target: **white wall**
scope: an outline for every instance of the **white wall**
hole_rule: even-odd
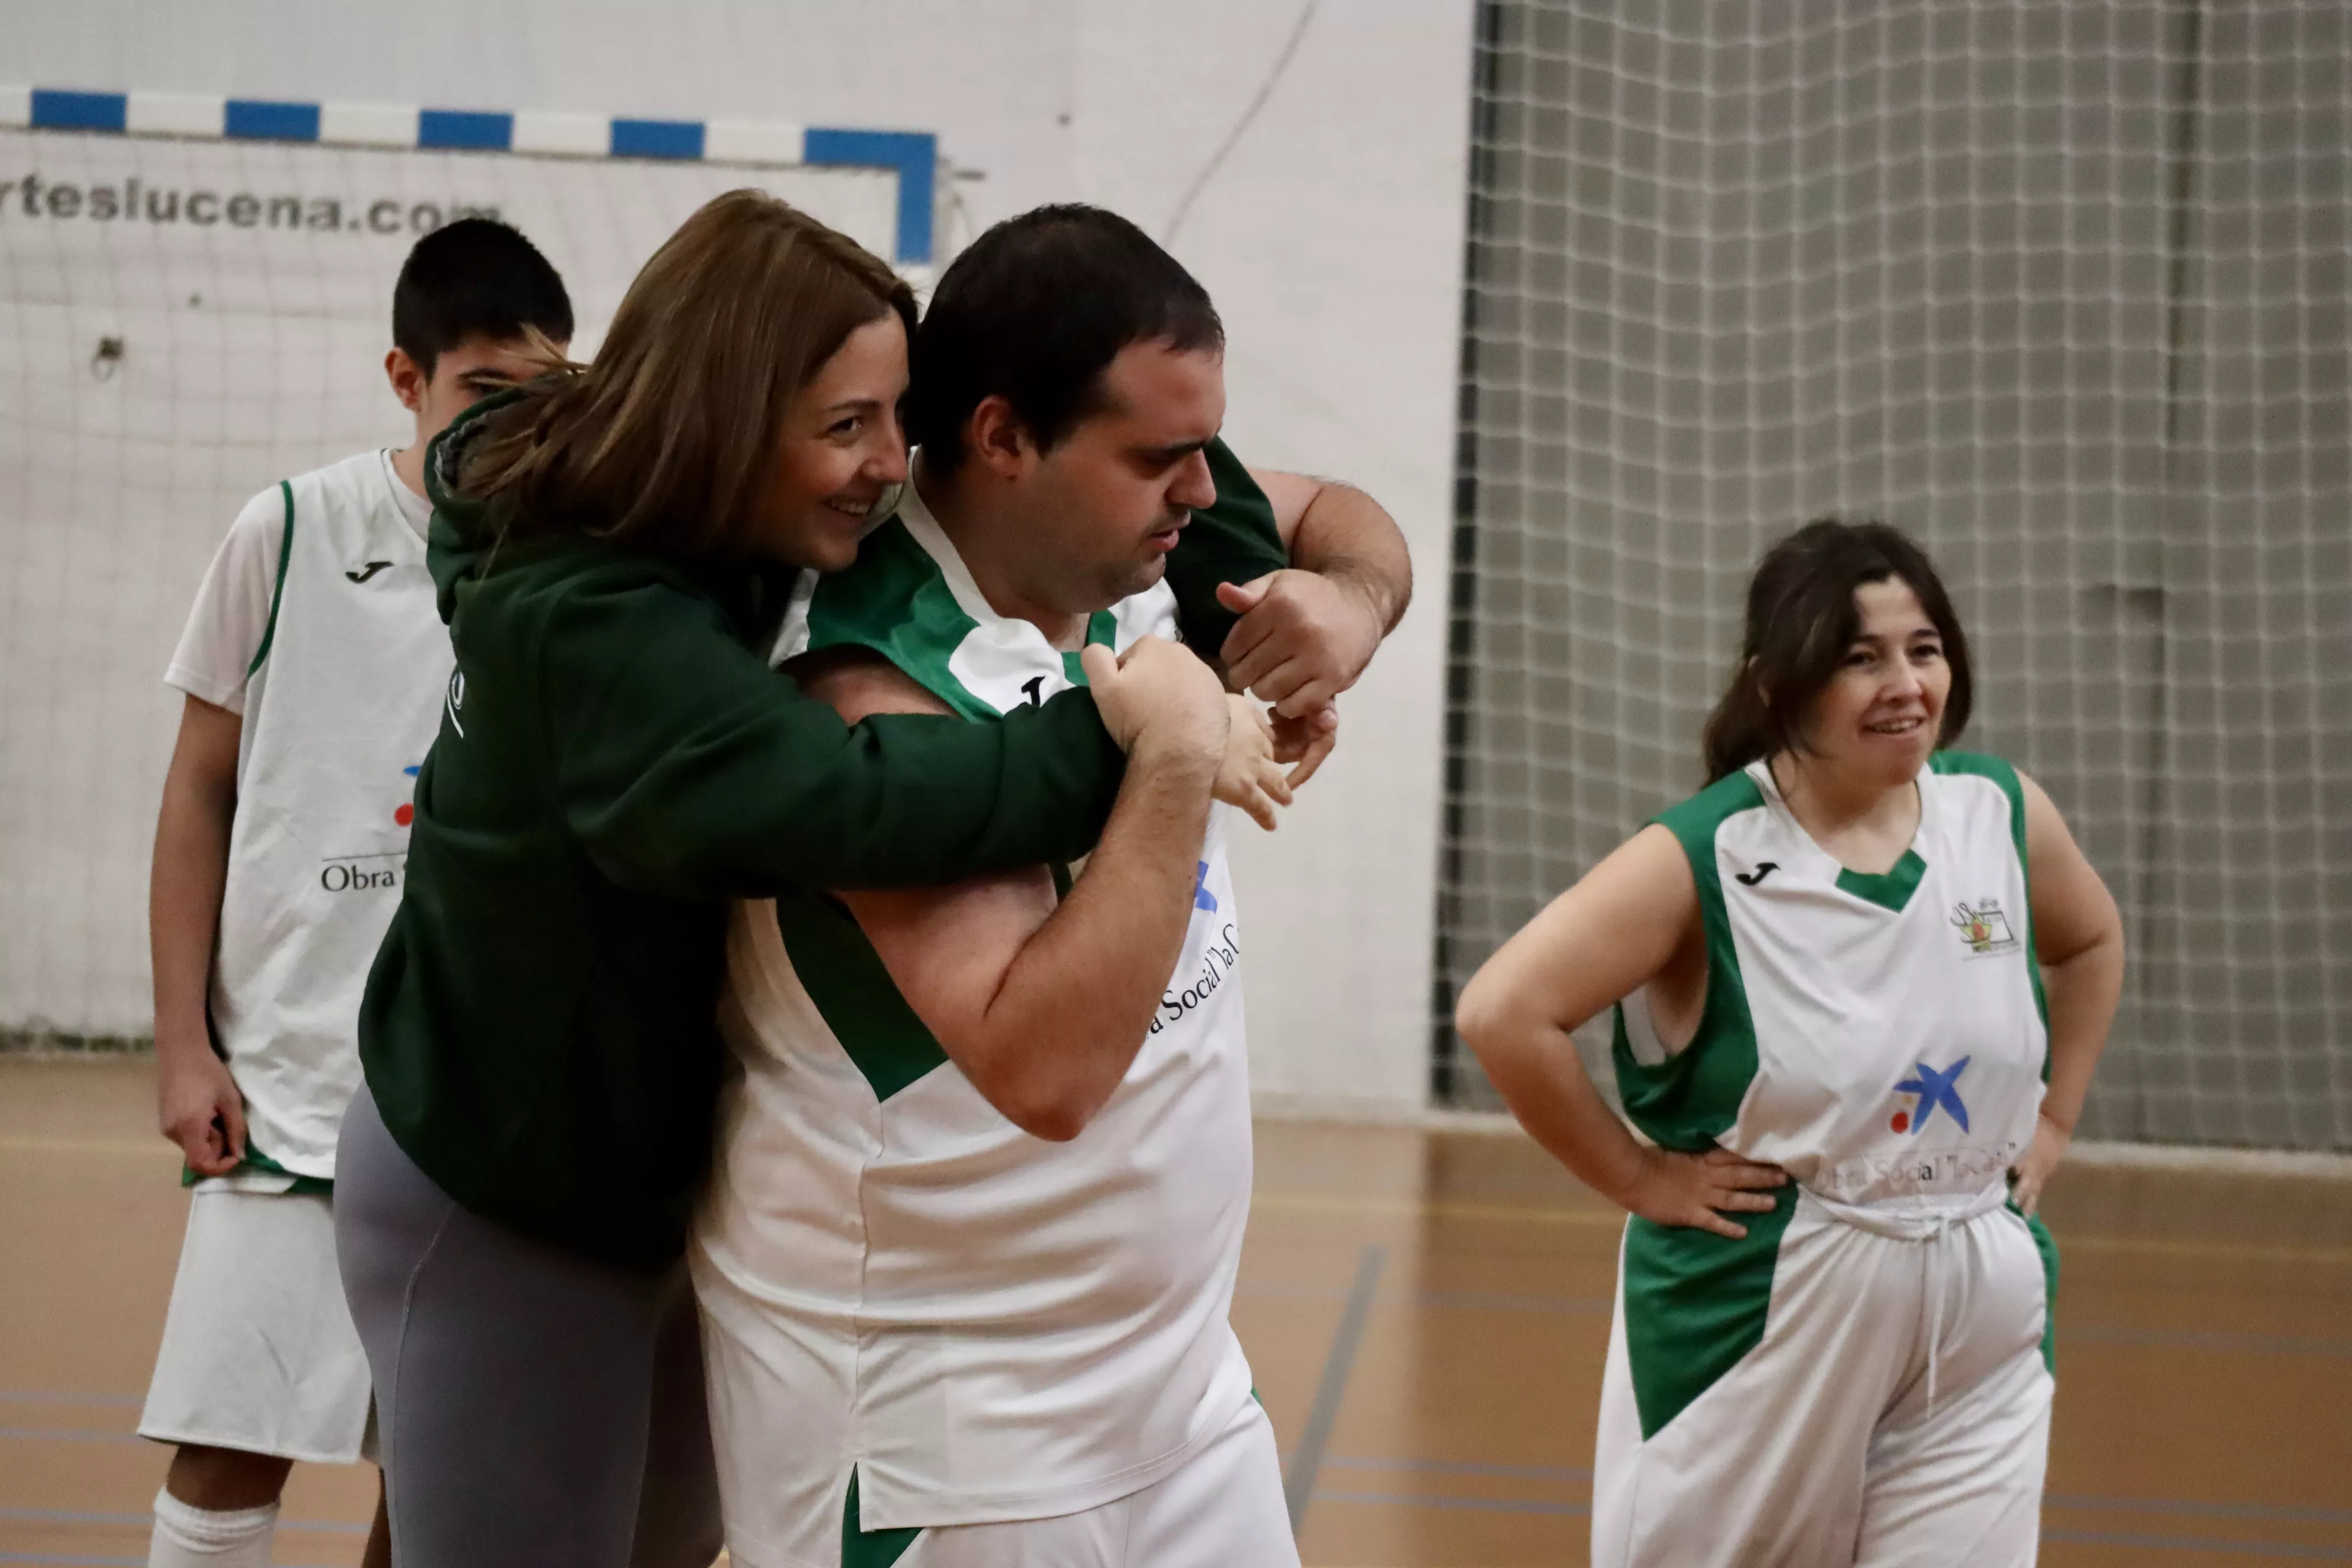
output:
[[[1381,498],[1407,529],[1423,597],[1361,689],[1345,704],[1344,747],[1277,837],[1243,852],[1255,1060],[1265,1089],[1400,1106],[1423,1098],[1441,752],[1444,609],[1468,110],[1471,0],[1322,0],[1265,106],[1198,198],[1171,247],[1213,291],[1230,330],[1230,436],[1249,461],[1349,478]],[[316,0],[5,1],[5,77],[35,86],[607,113],[936,131],[944,157],[982,178],[959,180],[948,242],[1042,201],[1082,198],[1115,207],[1163,237],[1175,206],[1258,90],[1301,12],[1263,0],[868,0],[856,7],[737,0],[320,3]]]
[[[1245,968],[1256,1082],[1262,1092],[1418,1104],[1425,1098],[1442,740],[1445,595],[1467,153],[1471,5],[1455,0],[1325,0],[1271,99],[1191,208],[1171,247],[1213,293],[1228,327],[1229,435],[1247,460],[1346,479],[1372,491],[1399,518],[1412,549],[1421,597],[1358,690],[1343,702],[1342,748],[1273,840],[1244,831],[1238,858],[1251,950]],[[1258,89],[1299,13],[1296,5],[1193,0],[1184,13],[1202,47],[1168,49],[1163,9],[1136,3],[1089,7],[1078,76],[1076,194],[1123,211],[1165,239],[1168,217]]]

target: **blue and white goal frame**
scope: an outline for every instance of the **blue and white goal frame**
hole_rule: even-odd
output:
[[[927,267],[933,261],[933,210],[938,163],[936,136],[929,132],[810,127],[791,124],[635,119],[557,111],[495,110],[248,100],[196,94],[0,88],[0,127],[322,143],[374,147],[718,162],[772,166],[843,166],[890,170],[898,176],[894,259],[900,267]]]

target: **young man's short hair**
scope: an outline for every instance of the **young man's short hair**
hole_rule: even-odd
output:
[[[569,296],[556,270],[522,234],[501,221],[469,216],[451,223],[418,240],[403,265],[394,292],[393,335],[394,345],[409,355],[429,377],[440,355],[474,337],[501,342],[521,337],[526,328],[534,328],[560,344],[572,336],[573,320]]]
[[[1099,207],[1073,204],[1044,206],[995,225],[959,256],[940,279],[914,339],[906,423],[908,434],[936,469],[951,473],[964,458],[962,429],[977,405],[991,395],[1003,395],[1041,450],[1049,450],[1102,403],[1102,374],[1120,351],[1135,342],[1165,342],[1180,352],[1223,350],[1223,329],[1207,293],[1181,265],[1132,223]]]

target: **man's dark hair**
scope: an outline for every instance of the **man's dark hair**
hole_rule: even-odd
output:
[[[567,342],[574,331],[572,307],[562,280],[539,250],[519,230],[492,219],[467,216],[436,230],[417,242],[403,265],[393,296],[393,342],[429,376],[443,353],[475,337],[504,342],[522,336],[526,328],[534,328],[557,343]]]
[[[1739,660],[1727,689],[1705,725],[1701,746],[1710,784],[1774,753],[1808,750],[1805,728],[1813,700],[1832,682],[1862,629],[1855,593],[1864,585],[1897,579],[1909,586],[1940,637],[1951,678],[1937,744],[1948,747],[1958,739],[1971,717],[1973,681],[1968,641],[1949,595],[1928,554],[1899,530],[1879,521],[1850,522],[1832,517],[1815,520],[1780,541],[1759,560],[1749,584]]]
[[[964,458],[963,427],[979,404],[990,395],[1003,395],[1041,450],[1049,450],[1104,402],[1103,374],[1121,350],[1136,342],[1163,342],[1179,351],[1223,350],[1223,326],[1206,291],[1176,260],[1132,223],[1103,208],[1074,204],[1044,206],[997,224],[961,254],[942,276],[914,339],[905,421],[909,437],[936,469],[951,473]]]

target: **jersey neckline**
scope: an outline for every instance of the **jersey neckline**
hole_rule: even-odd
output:
[[[390,498],[404,526],[415,536],[420,546],[427,544],[433,508],[430,500],[409,489],[400,478],[394,463],[394,449],[380,447],[377,450],[383,479],[389,490]]]
[[[1926,782],[1933,764],[1924,765],[1911,782],[1920,808],[1913,837],[1895,863],[1882,873],[1867,873],[1849,868],[1820,844],[1798,818],[1780,789],[1766,757],[1748,763],[1745,771],[1754,779],[1764,797],[1765,806],[1804,849],[1818,858],[1823,877],[1843,892],[1899,915],[1923,879],[1928,865],[1921,847],[1929,841],[1935,820],[1935,795]]]

